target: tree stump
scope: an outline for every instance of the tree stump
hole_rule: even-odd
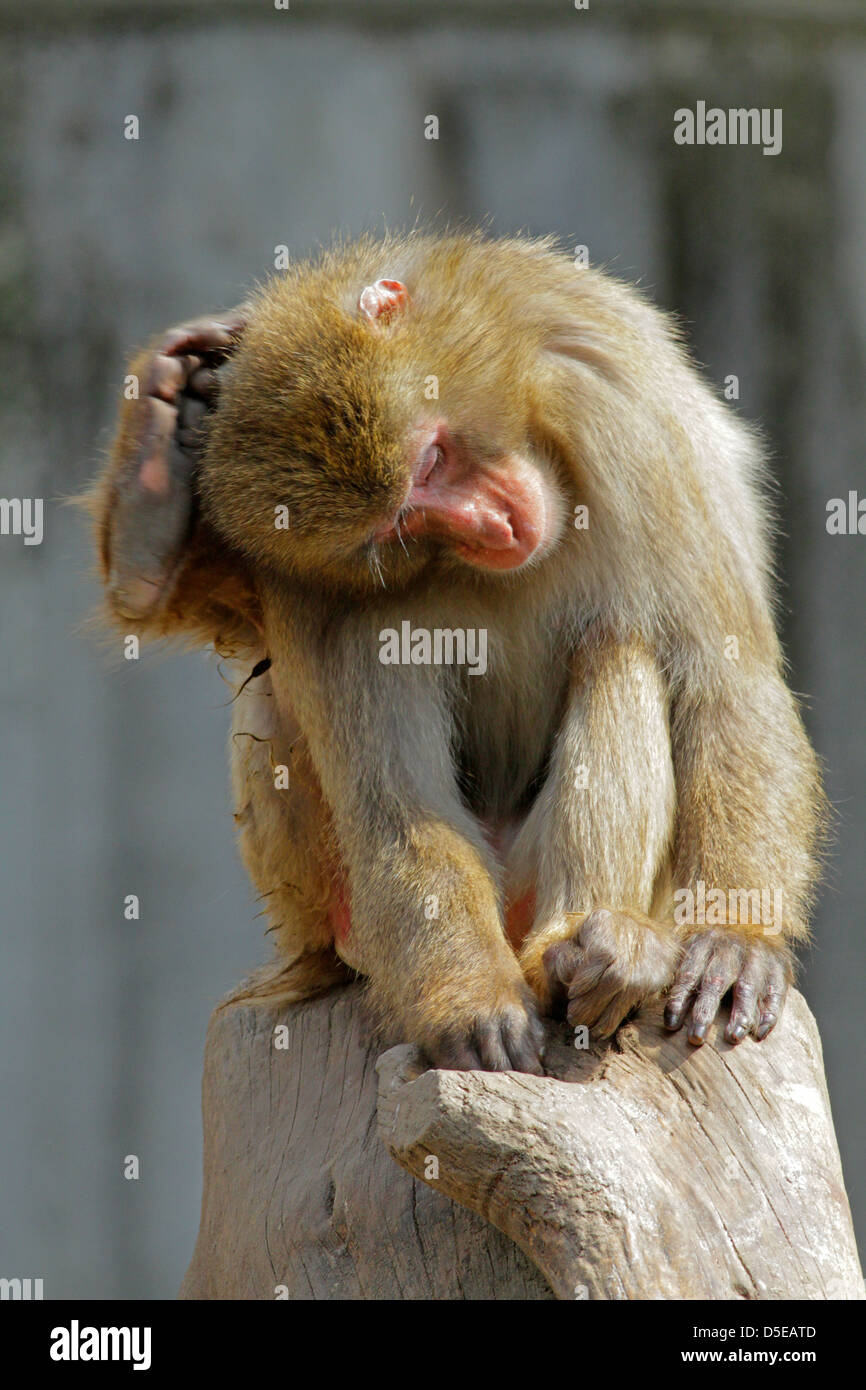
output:
[[[208,1031],[203,1089],[204,1187],[199,1238],[180,1296],[190,1299],[545,1299],[857,1299],[864,1293],[830,1111],[817,1029],[803,998],[793,992],[780,1024],[766,1042],[729,1047],[717,1028],[700,1050],[664,1030],[656,1010],[623,1027],[612,1045],[577,1052],[565,1026],[550,1025],[546,1077],[429,1070],[411,1046],[380,1052],[367,1027],[361,989],[355,985],[279,1012],[241,1005],[215,1012]]]

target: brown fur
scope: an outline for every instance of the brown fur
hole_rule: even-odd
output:
[[[326,908],[340,874],[349,880],[353,931],[341,954],[368,977],[382,1017],[447,1061],[491,1019],[513,1021],[530,1009],[524,976],[544,1005],[553,1002],[549,949],[586,929],[583,954],[615,965],[622,998],[637,1004],[671,980],[682,935],[672,924],[673,890],[703,882],[709,887],[782,887],[786,914],[780,936],[730,923],[728,933],[788,957],[788,943],[805,938],[823,809],[817,765],[786,683],[772,616],[768,517],[760,489],[762,461],[755,435],[700,380],[670,323],[635,291],[594,270],[578,270],[548,242],[417,235],[359,242],[298,266],[259,292],[208,429],[197,480],[201,514],[166,601],[140,628],[156,636],[180,633],[238,656],[238,683],[266,653],[273,665],[236,700],[232,741],[234,789],[243,856],[275,928],[280,960],[271,975],[251,988],[273,998],[297,998],[344,978]],[[384,547],[368,541],[376,519],[396,508],[406,489],[408,435],[420,416],[443,416],[480,458],[528,455],[562,500],[561,529],[553,552],[509,575],[476,571],[433,538]],[[491,668],[483,679],[438,667],[381,667],[377,633],[408,618],[414,627],[487,628]],[[136,403],[125,403],[111,461],[93,496],[103,573],[108,577],[113,499],[137,452]],[[375,332],[357,316],[359,289],[383,275],[405,282],[412,309]],[[517,961],[503,934],[503,902],[535,891],[535,920]],[[513,847],[495,855],[483,826],[514,822]],[[291,789],[274,790],[273,764],[291,767]],[[568,525],[575,504],[589,505],[589,530]],[[277,505],[290,507],[290,533],[273,528]],[[439,401],[424,399],[429,375],[439,378]],[[725,657],[730,635],[739,639],[739,660]],[[495,1041],[481,1060],[502,1065]],[[575,790],[578,767],[588,768],[588,786]]]

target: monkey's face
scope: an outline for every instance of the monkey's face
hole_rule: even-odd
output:
[[[511,392],[502,387],[500,405],[489,360],[474,362],[465,344],[448,359],[435,325],[415,322],[405,287],[398,281],[377,281],[347,305],[310,282],[268,289],[262,296],[234,359],[230,362],[204,453],[200,483],[205,514],[223,537],[256,561],[290,574],[355,590],[401,587],[431,564],[491,574],[515,573],[543,558],[560,535],[564,502],[548,470],[527,447]],[[430,364],[450,360],[449,388],[439,400]]]

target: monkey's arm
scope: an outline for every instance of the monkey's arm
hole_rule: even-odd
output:
[[[672,881],[684,901],[682,932],[685,946],[666,1008],[666,1025],[676,1029],[688,1020],[690,1041],[702,1042],[724,994],[733,986],[733,1001],[725,1038],[736,1043],[749,1033],[763,1039],[778,1019],[793,972],[792,944],[807,937],[807,916],[816,875],[816,852],[823,829],[824,805],[817,760],[805,734],[795,702],[774,662],[746,660],[742,666],[729,662],[712,690],[687,688],[674,699],[672,737],[678,796],[678,823]],[[706,920],[695,922],[690,903]]]
[[[333,820],[351,920],[348,959],[369,979],[372,1002],[383,1020],[420,1044],[436,1066],[539,1072],[542,1034],[534,1001],[503,933],[497,887],[489,871],[482,835],[460,801],[451,760],[449,719],[440,687],[440,668],[380,665],[377,626],[364,611],[329,612],[322,603],[275,589],[265,593],[265,615],[276,700],[294,709],[305,734]]]
[[[592,521],[583,538],[582,557],[588,573],[598,573],[599,598],[653,637],[658,665],[670,687],[670,738],[676,790],[676,825],[667,905],[660,892],[651,913],[677,926],[682,952],[666,1008],[669,1027],[687,1026],[691,1041],[701,1043],[726,991],[733,986],[733,1006],[726,1033],[729,1041],[765,1036],[778,1016],[791,974],[791,943],[804,936],[808,899],[816,878],[815,848],[823,816],[823,800],[815,760],[785,681],[771,610],[770,524],[759,488],[763,460],[756,439],[703,385],[663,320],[632,294],[598,279],[583,278],[564,288],[563,311],[551,341],[557,370],[545,411],[565,439],[578,441],[571,463],[575,478],[587,478]],[[713,892],[729,901],[753,890],[783,894],[782,925],[744,921],[733,911],[680,925],[675,916],[679,898]],[[727,641],[738,635],[739,658],[727,660]],[[611,718],[608,736],[617,744],[617,721]],[[646,745],[637,740],[634,757],[645,757]],[[601,857],[611,851],[598,839]]]
[[[200,641],[233,647],[247,644],[257,623],[257,601],[243,565],[211,533],[196,515],[195,475],[208,413],[217,399],[220,368],[236,345],[245,325],[245,305],[214,319],[203,318],[169,330],[131,361],[127,375],[133,397],[124,399],[117,431],[106,467],[86,500],[96,528],[101,571],[109,614],[115,624],[160,637],[182,632]]]
[[[792,697],[771,659],[721,669],[710,690],[694,685],[679,693],[669,720],[669,696],[655,658],[638,639],[624,646],[592,637],[579,656],[571,697],[547,780],[513,852],[511,898],[522,892],[537,864],[536,922],[520,953],[525,974],[544,1003],[564,1002],[571,1025],[586,1024],[603,1036],[611,1034],[631,1009],[672,983],[665,1018],[671,1029],[687,1023],[691,1042],[702,1042],[727,990],[734,988],[726,1040],[767,1036],[779,1015],[792,974],[792,942],[804,937],[823,806],[817,767]],[[725,906],[678,924],[670,889],[683,901],[702,904],[715,889]],[[779,902],[782,917],[766,922],[753,908]]]
[[[525,974],[542,1001],[549,1006],[565,1005],[569,1023],[590,1025],[601,1037],[612,1033],[631,1009],[664,989],[671,980],[678,946],[673,928],[650,918],[657,881],[670,853],[674,829],[675,791],[671,756],[667,690],[653,654],[639,638],[623,644],[595,629],[586,635],[574,666],[569,703],[556,743],[547,780],[513,849],[510,873],[512,900],[527,890],[535,873],[536,922],[520,953]]]

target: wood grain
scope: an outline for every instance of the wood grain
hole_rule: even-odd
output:
[[[792,994],[782,1020],[768,1041],[731,1048],[715,1032],[701,1050],[665,1033],[655,1013],[624,1027],[612,1047],[576,1051],[567,1029],[550,1026],[546,1077],[427,1070],[413,1047],[399,1046],[382,1053],[368,1034],[359,986],[275,1013],[246,1007],[215,1013],[208,1033],[203,1094],[205,1146],[201,1229],[182,1298],[401,1299],[850,1299],[864,1296],[814,1021],[801,995]],[[281,1025],[287,1048],[274,1046]]]

